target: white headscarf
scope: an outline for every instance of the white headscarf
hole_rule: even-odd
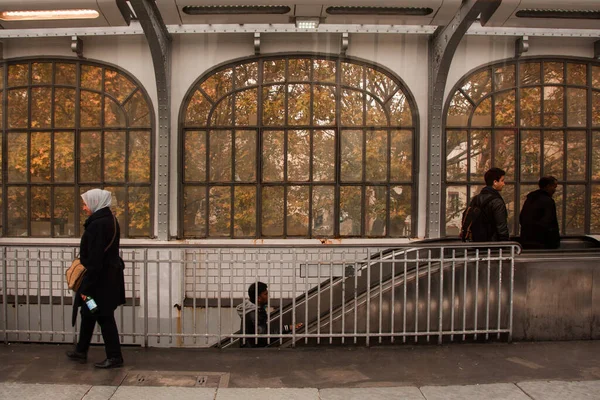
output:
[[[81,196],[88,207],[92,213],[95,213],[96,211],[106,207],[110,207],[112,198],[111,192],[105,190],[99,189],[92,189],[81,195]]]

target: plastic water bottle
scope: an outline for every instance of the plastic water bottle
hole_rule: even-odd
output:
[[[90,296],[87,296],[82,294],[82,297],[86,305],[91,313],[93,313],[97,312],[98,308],[96,303],[94,299]]]

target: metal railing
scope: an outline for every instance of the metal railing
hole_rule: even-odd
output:
[[[514,260],[521,248],[515,243],[481,243],[477,249],[467,244],[439,242],[408,245],[402,247],[345,245],[307,246],[251,246],[221,247],[182,245],[142,248],[122,246],[122,254],[126,264],[126,304],[117,309],[116,318],[122,343],[146,346],[232,346],[249,339],[266,338],[270,344],[289,346],[328,343],[346,343],[363,344],[438,340],[511,339],[514,280]],[[0,293],[0,335],[4,341],[75,342],[78,326],[71,327],[72,294],[67,288],[63,274],[77,251],[74,247],[11,245],[0,246],[2,278]],[[242,305],[239,316],[235,308],[248,298],[247,287],[260,280],[269,286],[268,310],[270,319],[265,336],[240,331],[247,311]],[[305,325],[283,334],[283,325],[294,325],[299,322]],[[94,339],[101,343],[99,330]]]

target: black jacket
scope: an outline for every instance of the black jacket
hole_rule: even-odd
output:
[[[522,208],[519,219],[521,227],[520,241],[524,249],[547,249],[558,248],[560,244],[560,235],[555,201],[546,191],[539,189],[528,194],[525,202]]]
[[[483,210],[483,214],[488,227],[488,236],[486,241],[509,241],[508,214],[505,202],[498,191],[489,186],[485,186],[481,191],[477,200],[479,204],[483,204],[491,197],[493,198],[488,201]]]
[[[101,315],[111,315],[118,306],[125,303],[125,296],[124,275],[119,256],[120,232],[118,221],[114,217],[109,207],[95,211],[84,223],[84,232],[81,239],[79,257],[86,270],[82,283],[75,297],[73,312],[72,324],[75,325],[76,313],[79,306],[85,306],[80,295],[84,294],[93,297],[97,304]],[[116,235],[113,242],[105,252],[105,250],[111,241],[115,232],[116,225]]]
[[[241,319],[241,333],[250,334],[267,334],[268,315],[266,311],[265,307],[258,307],[248,299],[243,304],[239,304],[236,309]],[[256,339],[247,337],[245,347],[264,347],[268,345],[268,341],[267,338],[262,338]],[[271,326],[270,334],[279,334],[279,326]],[[291,332],[291,327],[287,325],[283,325],[282,330],[284,334]],[[276,343],[279,339],[271,339],[271,343]],[[243,343],[243,339],[241,339],[241,343]]]

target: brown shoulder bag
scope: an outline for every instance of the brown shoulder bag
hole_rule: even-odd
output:
[[[79,258],[75,258],[66,272],[66,281],[69,289],[75,292],[79,290],[85,274],[87,270],[81,262]],[[116,218],[113,214],[114,222],[114,233],[112,238],[110,242],[103,252],[106,252],[114,242],[116,235]]]

